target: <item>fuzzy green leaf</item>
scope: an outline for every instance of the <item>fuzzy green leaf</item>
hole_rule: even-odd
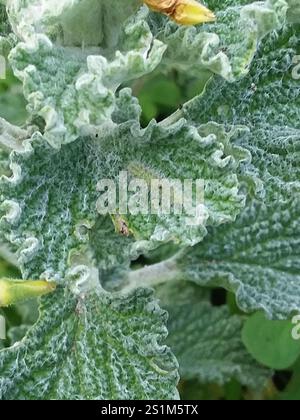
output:
[[[147,129],[142,130],[135,114],[131,114],[131,119],[123,123],[121,118],[128,118],[121,111],[132,107],[133,113],[137,111],[135,102],[131,102],[128,90],[122,92],[119,99],[120,111],[113,117],[119,121],[119,125],[109,125],[93,138],[82,138],[57,150],[48,145],[40,133],[34,133],[31,139],[21,142],[28,132],[19,130],[3,122],[3,134],[0,140],[6,150],[11,147],[11,177],[2,176],[0,187],[3,200],[1,208],[4,213],[1,224],[1,231],[16,251],[25,277],[54,279],[59,280],[65,277],[69,268],[75,264],[71,261],[74,254],[82,253],[83,248],[92,251],[92,256],[100,260],[99,269],[120,264],[118,254],[129,255],[128,262],[147,250],[152,249],[163,243],[172,241],[178,244],[193,245],[201,241],[206,234],[206,226],[216,226],[234,220],[243,208],[245,195],[241,193],[239,179],[235,174],[242,163],[249,159],[249,155],[239,147],[231,147],[232,139],[239,135],[239,129],[227,132],[220,126],[213,124],[190,126],[182,120],[175,124],[163,125],[151,123]],[[122,215],[122,222],[128,229],[129,237],[123,233],[117,216],[118,206],[113,215],[117,235],[110,227],[111,235],[103,237],[106,222],[99,216],[96,204],[101,195],[96,186],[100,180],[109,178],[118,182],[120,171],[128,171],[128,179],[143,178],[146,182],[149,178],[186,179],[204,179],[206,204],[203,209],[206,216],[195,225],[190,225],[188,215]],[[114,253],[114,244],[117,240],[119,244]],[[109,262],[114,255],[116,261]]]
[[[58,148],[62,145],[73,141],[83,135],[90,135],[112,117],[115,107],[115,94],[119,86],[127,81],[136,79],[157,69],[167,48],[167,52],[161,70],[176,68],[187,77],[201,77],[203,71],[212,71],[232,81],[248,72],[248,67],[253,58],[260,40],[272,30],[280,28],[285,23],[288,6],[284,0],[273,0],[245,5],[240,0],[233,3],[225,2],[223,9],[218,11],[218,19],[215,25],[192,28],[180,27],[161,18],[164,29],[150,18],[147,24],[148,12],[146,8],[139,9],[140,4],[138,0],[126,1],[125,8],[122,0],[112,0],[56,1],[29,0],[25,2],[18,0],[10,0],[8,4],[9,17],[15,34],[19,36],[20,41],[10,54],[10,61],[16,76],[22,81],[30,115],[42,117],[45,123],[45,137],[52,146]]]
[[[298,0],[287,0],[289,6],[288,13],[288,17],[290,22],[295,23],[300,23],[300,5]]]
[[[76,1],[66,0],[59,2],[52,0],[45,3],[41,0],[28,0],[25,5],[20,0],[10,1],[8,8],[14,31],[21,39],[11,53],[9,59],[15,74],[24,83],[24,95],[28,102],[28,110],[31,115],[42,117],[45,122],[45,138],[55,148],[75,140],[80,136],[94,134],[96,128],[110,120],[115,108],[115,93],[119,86],[126,81],[137,78],[152,71],[160,62],[165,46],[159,41],[154,39],[144,19],[144,14],[135,14],[140,4],[137,0],[127,1],[125,8],[122,0],[107,1],[93,0]]]
[[[180,368],[180,373],[183,380],[197,379],[202,383],[212,383],[225,384],[234,378],[242,384],[255,388],[262,388],[271,376],[271,372],[261,366],[250,356],[242,342],[241,336],[243,325],[243,319],[237,315],[231,315],[227,307],[215,307],[210,304],[209,299],[200,288],[186,284],[175,283],[168,286],[162,286],[158,289],[162,304],[169,312],[169,321],[168,325],[169,331],[168,343],[178,359]]]
[[[141,289],[128,297],[116,296],[94,292],[83,296],[75,297],[72,293],[61,290],[43,301],[39,320],[22,341],[11,348],[0,352],[0,400],[23,399],[29,400],[64,399],[177,399],[176,385],[178,378],[176,361],[167,347],[159,343],[166,338],[166,314],[158,308],[151,292]]]
[[[4,36],[8,34],[10,31],[11,30],[10,27],[8,20],[7,14],[5,9],[5,5],[1,3],[0,6],[0,36]]]
[[[2,57],[1,56],[1,60],[8,55],[10,50],[14,47],[17,41],[16,36],[13,34],[11,26],[9,20],[6,8],[6,7],[4,3],[6,2],[2,1],[0,3],[0,53]],[[1,66],[3,66],[3,62],[1,62]]]
[[[300,312],[299,244],[300,240],[300,175],[299,171],[300,119],[300,88],[299,81],[293,78],[294,59],[300,47],[299,32],[296,27],[284,30],[280,35],[274,33],[261,49],[251,70],[250,75],[234,86],[216,80],[207,88],[206,93],[187,105],[183,113],[194,121],[215,119],[218,123],[241,124],[248,128],[248,133],[239,139],[238,144],[248,149],[252,156],[252,165],[245,164],[243,172],[246,179],[250,172],[256,178],[255,189],[261,198],[249,199],[247,207],[235,223],[224,228],[213,230],[201,245],[188,251],[182,263],[185,276],[203,285],[212,284],[225,287],[236,292],[238,303],[243,310],[248,311],[262,309],[271,317],[288,317],[294,311]]]
[[[294,368],[294,371],[293,376],[290,382],[285,390],[281,394],[279,398],[280,400],[287,401],[299,401],[300,397],[300,359],[296,364]]]
[[[162,42],[168,46],[162,62],[162,68],[166,70],[175,69],[186,76],[199,78],[203,72],[208,70],[223,77],[227,80],[233,81],[248,73],[249,68],[261,40],[274,29],[280,29],[285,22],[288,6],[285,1],[279,0],[256,2],[251,3],[243,0],[225,0],[221,2],[207,1],[208,6],[216,13],[216,22],[212,24],[200,25],[196,27],[185,27],[179,26],[158,15],[151,16],[150,22],[153,31]]]

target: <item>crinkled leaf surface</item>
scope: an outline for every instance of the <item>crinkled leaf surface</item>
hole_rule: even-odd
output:
[[[299,134],[300,84],[293,76],[294,58],[299,50],[299,27],[295,26],[271,35],[266,43],[262,45],[248,76],[234,86],[217,78],[207,85],[206,90],[203,94],[184,106],[181,113],[177,113],[176,117],[183,115],[192,122],[214,120],[218,123],[230,127],[238,125],[244,127],[236,144],[245,148],[251,153],[252,163],[246,162],[240,175],[253,190],[249,195],[247,205],[235,223],[218,228],[209,229],[209,234],[201,244],[186,251],[185,255],[178,258],[178,268],[167,268],[168,273],[162,273],[167,278],[181,276],[203,286],[213,285],[226,288],[236,293],[238,304],[245,311],[264,310],[269,317],[278,318],[288,318],[295,311],[300,312],[299,242],[300,234]]]
[[[257,180],[256,187],[263,186],[261,199],[249,199],[248,205],[236,223],[224,228],[213,230],[201,245],[188,251],[183,263],[188,277],[203,285],[212,284],[221,285],[236,292],[239,305],[246,311],[262,309],[271,317],[287,317],[294,311],[300,311],[299,242],[300,234],[299,157],[300,133],[299,129],[300,89],[299,81],[293,79],[293,59],[300,47],[298,27],[285,29],[280,35],[274,33],[262,48],[254,63],[250,75],[241,82],[233,86],[216,80],[207,89],[205,94],[187,105],[184,114],[194,120],[209,120],[213,118],[220,123],[233,124],[241,124],[248,127],[248,134],[238,142],[252,153],[252,165],[245,165],[244,174],[251,172],[256,175]]]
[[[179,244],[192,245],[202,240],[206,233],[206,225],[219,225],[234,220],[244,206],[245,195],[239,191],[240,185],[238,178],[235,174],[242,163],[250,157],[241,147],[231,147],[233,138],[239,135],[239,130],[225,131],[222,126],[211,124],[195,126],[186,124],[185,120],[166,126],[152,122],[145,130],[141,129],[136,115],[131,115],[131,119],[123,123],[121,110],[131,105],[129,91],[125,90],[120,95],[120,112],[115,117],[121,123],[117,125],[108,124],[96,137],[82,138],[57,150],[51,147],[39,133],[35,133],[32,138],[20,144],[20,136],[26,136],[26,132],[3,123],[2,143],[4,147],[15,147],[11,154],[11,177],[3,176],[1,180],[2,208],[4,212],[1,225],[6,238],[18,252],[24,276],[63,279],[70,264],[70,257],[84,246],[95,249],[96,254],[111,258],[107,250],[111,248],[113,237],[106,238],[101,236],[102,222],[98,220],[97,201],[101,194],[97,189],[98,182],[104,178],[118,181],[120,171],[128,171],[128,178],[142,178],[146,181],[150,178],[200,179],[205,181],[205,217],[195,226],[189,224],[189,218],[185,215],[133,215],[121,217],[122,225],[115,221],[117,234],[122,234],[122,226],[126,224],[131,240],[114,238],[125,248],[123,252],[135,258],[141,253],[162,243],[172,241]],[[100,269],[110,264],[100,256]],[[122,251],[118,246],[115,255]],[[93,229],[99,229],[99,235]],[[104,251],[97,251],[100,246]]]
[[[176,360],[168,348],[160,343],[166,336],[166,313],[159,308],[150,291],[141,289],[126,297],[95,293],[75,298],[73,294],[62,290],[43,300],[39,322],[28,333],[24,339],[9,349],[0,351],[0,396],[1,400],[22,399],[44,400],[49,399],[133,399],[174,399],[178,397],[176,387],[178,378]]]
[[[284,0],[271,0],[245,5],[243,1],[223,2],[221,9],[212,3],[212,8],[217,8],[217,24],[200,26],[196,28],[181,27],[157,15],[148,18],[148,8],[139,8],[140,2],[136,0],[127,0],[124,8],[124,0],[86,0],[82,1],[30,0],[25,2],[18,0],[8,0],[8,8],[11,24],[20,41],[10,54],[10,61],[15,73],[24,82],[24,91],[28,104],[29,113],[43,118],[45,122],[45,137],[52,146],[58,148],[63,144],[68,143],[83,135],[89,135],[110,118],[115,108],[115,94],[118,87],[124,82],[138,78],[156,69],[160,64],[167,49],[162,68],[172,69],[174,67],[187,77],[201,77],[202,72],[209,70],[232,81],[246,73],[256,51],[259,41],[272,30],[280,28],[285,22],[288,5]]]
[[[26,112],[26,102],[24,98],[22,86],[19,80],[14,77],[10,69],[6,68],[5,79],[0,81],[0,93],[1,97],[0,106],[0,113],[1,117],[13,124],[19,125],[23,125],[25,122],[27,117]]]
[[[201,245],[194,249],[189,251],[184,261],[185,276],[199,284],[206,285],[212,284],[224,287],[235,292],[239,306],[246,311],[263,310],[271,317],[287,318],[293,311],[299,311],[300,307],[299,294],[300,290],[299,263],[299,215],[300,210],[299,201],[290,198],[286,203],[279,203],[269,207],[261,203],[254,203],[248,206],[236,223],[226,230],[222,228],[211,232]]]
[[[300,23],[300,5],[298,0],[288,0],[289,9],[288,10],[288,17],[290,22],[295,23]]]
[[[1,1],[0,6],[0,53],[6,56],[12,47],[13,47],[16,40],[14,35],[12,33],[11,25],[10,25],[5,5]],[[3,57],[0,58],[3,59]],[[2,62],[1,65],[3,65]]]
[[[190,77],[200,77],[205,70],[218,74],[230,81],[234,81],[247,73],[259,43],[272,30],[281,28],[285,20],[288,6],[285,1],[279,0],[256,2],[251,2],[243,0],[225,0],[221,1],[210,1],[206,2],[215,13],[217,18],[215,24],[200,25],[193,27],[179,26],[163,17],[156,14],[151,16],[150,23],[153,31],[162,42],[169,46],[161,64],[165,70],[175,69]]]
[[[278,32],[286,20],[298,22],[298,4],[293,0],[272,0],[251,4],[247,1],[208,2],[218,15],[217,24],[193,29],[168,25],[162,32],[160,16],[150,17],[146,8],[139,9],[138,1],[113,0],[109,2],[102,0],[7,0],[10,23],[19,40],[9,57],[14,72],[22,81],[32,123],[39,126],[20,129],[1,120],[0,141],[1,146],[0,165],[1,234],[17,253],[24,277],[78,280],[43,300],[41,317],[22,342],[0,353],[0,399],[176,399],[177,365],[170,351],[158,343],[166,337],[165,317],[148,291],[138,290],[127,296],[98,292],[98,281],[117,267],[129,268],[130,260],[169,240],[184,246],[198,244],[209,230],[209,235],[200,245],[189,249],[170,265],[163,263],[162,279],[184,278],[202,285],[218,285],[235,291],[240,307],[247,311],[262,309],[271,317],[287,317],[291,312],[300,310],[299,264],[297,250],[299,246],[299,81],[292,78],[295,55],[299,54],[299,26]],[[253,386],[263,382],[265,374],[242,350],[240,336],[241,320],[221,308],[214,308],[206,301],[193,299],[187,308],[182,304],[170,308],[173,318],[174,343],[187,375],[191,378],[190,361],[194,356],[199,364],[198,379],[224,382],[233,377]],[[181,217],[113,217],[113,222],[97,213],[97,183],[102,177],[116,179],[120,170],[127,170],[131,176],[205,179],[205,222],[192,228]],[[138,78],[158,68],[160,63],[193,78],[208,70],[224,77],[213,79],[204,93],[161,124],[153,122],[143,131],[139,123],[140,112],[128,89],[119,93],[118,88],[126,81]],[[201,343],[201,354],[223,359],[224,364],[202,366],[197,348]],[[206,325],[214,322],[221,341],[220,349],[204,347],[214,342],[216,332]],[[255,55],[250,74],[238,83],[228,84],[246,74]],[[181,330],[191,326],[194,330],[182,339]],[[194,328],[203,333],[199,342]],[[258,374],[254,381],[249,365]],[[234,222],[241,211],[238,221],[221,227],[225,222]],[[191,346],[182,348],[189,338]],[[249,200],[244,210],[246,191]]]
[[[0,6],[0,36],[5,36],[10,30],[10,26],[8,20],[7,13],[6,15],[5,5],[1,3]]]
[[[79,136],[93,133],[96,128],[110,118],[114,110],[116,89],[124,82],[141,76],[153,70],[160,61],[166,47],[159,41],[154,39],[145,20],[146,9],[136,16],[140,3],[136,0],[126,1],[126,8],[122,0],[113,0],[109,2],[98,0],[73,1],[69,0],[57,1],[30,0],[24,3],[18,0],[10,0],[8,4],[9,15],[14,29],[21,39],[10,55],[10,61],[15,73],[23,82],[25,96],[29,104],[29,113],[43,118],[45,122],[45,137],[53,147],[59,148],[63,144],[76,140]]]
[[[169,333],[168,342],[178,359],[182,380],[198,379],[202,383],[214,383],[224,384],[234,378],[244,385],[254,388],[263,387],[271,376],[271,372],[261,366],[250,356],[242,342],[241,334],[244,320],[238,315],[231,315],[227,307],[215,307],[211,305],[209,298],[205,296],[205,292],[201,294],[198,287],[175,283],[171,286],[160,286],[164,290],[159,290],[159,297],[163,292],[162,305],[169,311],[169,320],[168,325]]]

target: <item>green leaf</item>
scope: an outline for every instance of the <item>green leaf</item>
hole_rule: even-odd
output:
[[[3,348],[5,342],[5,346],[12,345],[21,340],[25,335],[30,327],[35,323],[38,318],[38,306],[36,300],[27,300],[22,302],[8,308],[1,308],[0,313],[5,319],[7,336],[7,340],[0,340],[0,348]],[[18,278],[20,275],[16,269],[0,259],[0,278],[8,277],[13,278]]]
[[[16,42],[16,38],[14,34],[12,33],[12,29],[9,21],[7,13],[6,6],[2,0],[0,3],[0,54],[6,57],[8,54],[10,50],[14,46]],[[3,58],[2,56],[1,59]]]
[[[213,118],[219,123],[230,125],[240,124],[248,128],[236,143],[248,149],[252,156],[252,163],[244,165],[243,172],[247,184],[249,173],[256,182],[252,185],[254,194],[249,195],[247,207],[239,217],[236,223],[210,231],[204,242],[197,247],[188,251],[181,261],[183,276],[202,285],[216,285],[235,292],[239,306],[245,311],[264,310],[269,317],[286,319],[295,311],[300,312],[299,244],[300,240],[300,174],[299,170],[300,120],[300,88],[299,81],[293,79],[294,57],[300,49],[299,29],[290,27],[278,34],[272,34],[262,47],[248,76],[234,86],[216,79],[206,89],[205,93],[185,106],[182,114],[195,123],[199,120],[208,122]]]
[[[0,230],[16,252],[25,277],[59,280],[65,278],[69,269],[75,265],[91,265],[86,261],[74,262],[78,254],[91,254],[100,261],[96,268],[106,269],[120,264],[120,255],[128,255],[127,264],[142,253],[163,243],[172,241],[180,245],[192,245],[201,241],[206,234],[206,226],[214,226],[233,221],[245,205],[245,196],[240,190],[240,182],[235,174],[242,163],[250,158],[240,147],[231,147],[232,139],[239,135],[239,130],[225,131],[223,127],[213,124],[193,126],[182,120],[174,124],[158,124],[153,122],[143,131],[138,121],[140,110],[132,99],[128,90],[123,90],[119,98],[119,112],[113,115],[118,124],[108,125],[96,137],[82,138],[57,150],[51,147],[39,132],[35,132],[30,139],[22,142],[23,137],[30,137],[30,131],[20,130],[3,122],[3,134],[0,140],[5,150],[13,148],[10,155],[12,177],[2,176],[0,184],[3,216]],[[96,204],[101,195],[97,188],[98,181],[109,178],[118,184],[120,171],[128,171],[128,180],[139,178],[147,181],[152,178],[175,179],[199,179],[204,181],[206,204],[203,209],[205,217],[194,225],[190,224],[186,214],[138,215],[118,216],[118,207],[111,211],[117,233],[113,232],[112,222],[108,228],[111,234],[105,236],[107,223],[98,213]],[[128,230],[129,238],[121,231],[124,224]],[[130,116],[121,114],[126,111]]]
[[[170,319],[168,325],[169,333],[168,344],[174,352],[179,362],[181,378],[185,380],[197,379],[202,383],[216,383],[223,385],[233,379],[238,380],[241,384],[256,388],[261,388],[266,384],[272,373],[258,364],[248,353],[242,342],[241,335],[243,324],[243,320],[241,316],[231,315],[227,307],[216,307],[212,306],[202,289],[187,284],[179,285],[175,283],[170,286],[161,286],[163,293],[162,306],[168,310]],[[162,292],[158,291],[160,298]]]
[[[152,78],[144,83],[141,90],[137,92],[138,99],[142,109],[144,118],[148,123],[153,118],[159,117],[160,113],[167,115],[171,113],[170,110],[173,112],[177,109],[181,102],[181,92],[175,81],[173,81],[166,77],[158,76],[159,77]],[[136,89],[133,85],[133,91],[138,90],[138,80],[136,85]]]
[[[290,321],[273,321],[266,319],[264,313],[257,313],[248,319],[244,327],[242,335],[244,344],[252,356],[261,363],[273,369],[280,370],[286,369],[292,366],[296,361],[300,355],[300,340],[295,340],[292,335],[292,331],[294,327],[293,323]]]
[[[58,3],[54,0],[49,0],[45,3],[40,0],[15,0],[8,2],[9,15],[14,31],[18,34],[21,39],[26,39],[42,31],[53,38],[54,40],[66,45],[79,46],[85,45],[90,46],[106,45],[112,47],[115,42],[122,31],[122,26],[124,22],[129,17],[139,8],[139,0],[126,0],[126,8],[121,0],[114,0],[110,3],[102,0],[63,0]],[[105,20],[101,18],[105,15]]]
[[[21,129],[0,119],[0,238],[4,243],[0,252],[18,259],[24,278],[44,278],[59,281],[66,288],[42,300],[41,318],[14,347],[0,351],[0,399],[177,399],[177,364],[170,350],[159,343],[166,338],[166,315],[158,307],[151,293],[136,287],[183,279],[202,285],[223,287],[235,293],[238,305],[244,311],[262,310],[271,318],[288,318],[294,312],[300,312],[299,246],[300,242],[300,86],[294,75],[295,59],[300,50],[299,26],[286,26],[287,22],[299,22],[298,2],[294,0],[269,0],[251,3],[247,0],[208,1],[218,17],[216,24],[194,28],[180,27],[160,16],[151,14],[136,0],[92,0],[13,0],[8,2],[9,23],[0,13],[0,27],[7,25],[0,43],[1,54],[10,52],[9,59],[15,73],[22,82],[30,116],[28,125]],[[230,314],[228,309],[211,307],[206,294],[195,288],[178,286],[175,298],[169,290],[165,294],[170,312],[171,342],[181,361],[183,375],[192,379],[225,383],[232,379],[255,388],[263,385],[271,373],[258,365],[246,351],[241,340],[242,316]],[[205,181],[204,218],[196,227],[187,223],[186,216],[124,216],[117,207],[106,217],[99,214],[97,184],[103,178],[117,181],[120,171],[127,171],[130,178],[201,179]],[[161,123],[152,121],[145,130],[140,125],[141,110],[128,89],[120,90],[125,81],[136,80],[153,71],[165,71],[174,70],[183,84],[206,84],[203,93]],[[130,263],[144,253],[159,263],[130,271]],[[12,341],[21,339],[26,327],[8,330]],[[99,283],[112,288],[123,286],[122,293],[110,294],[99,288]],[[157,250],[165,244],[169,250],[157,257]],[[169,260],[163,260],[175,253],[174,247],[184,250]],[[170,105],[163,97],[159,104]],[[10,24],[15,34],[10,37]],[[223,77],[210,77],[211,72]]]
[[[13,345],[20,342],[25,336],[29,330],[31,326],[30,325],[22,324],[22,325],[14,327],[9,328],[7,335],[10,341],[10,345]]]
[[[300,232],[299,225],[300,206],[298,200],[291,198],[286,202],[275,204],[271,207],[260,203],[251,203],[234,225],[211,232],[201,245],[194,249],[189,251],[180,264],[184,273],[183,276],[201,285],[212,285],[228,289],[236,293],[237,303],[244,311],[264,310],[269,317],[286,318],[292,313],[300,310],[300,294],[299,257],[298,253]]]
[[[188,27],[179,26],[156,14],[150,17],[150,22],[152,30],[162,42],[168,46],[166,53],[162,61],[162,69],[166,70],[175,69],[189,77],[201,77],[202,73],[208,70],[223,77],[231,82],[247,74],[260,42],[266,35],[275,29],[280,29],[285,21],[288,6],[285,1],[279,0],[256,2],[251,3],[244,0],[225,0],[221,2],[207,1],[209,8],[215,12],[217,18],[215,23]]]
[[[27,300],[15,305],[15,309],[20,318],[20,323],[24,325],[32,326],[37,321],[39,314],[39,305],[37,300],[35,299],[31,299],[33,300]]]
[[[27,116],[25,102],[23,96],[19,90],[14,88],[17,86],[13,86],[5,92],[1,93],[1,97],[0,112],[1,116],[11,123],[23,125],[25,121]]]
[[[7,35],[10,31],[10,26],[8,20],[7,14],[5,9],[6,9],[4,4],[0,3],[0,36]]]
[[[22,39],[11,52],[9,59],[15,74],[23,82],[25,98],[28,102],[28,110],[31,115],[41,117],[45,123],[45,138],[55,149],[82,136],[93,135],[96,129],[111,120],[116,104],[115,93],[122,83],[142,76],[154,70],[161,60],[165,47],[160,41],[154,39],[145,20],[145,11],[135,15],[140,4],[138,0],[127,1],[125,8],[122,0],[116,0],[109,2],[102,0],[89,0],[79,1],[63,0],[58,7],[56,0],[48,1],[46,5],[40,0],[30,0],[25,4],[18,0],[9,6],[9,15],[15,31]]]
[[[287,0],[289,6],[288,15],[289,21],[293,23],[300,23],[300,5],[298,0]]]
[[[235,223],[212,229],[202,243],[180,255],[170,269],[165,263],[164,278],[181,277],[203,286],[211,286],[223,287],[235,293],[239,307],[246,312],[262,310],[271,318],[288,318],[294,312],[300,312],[300,284],[298,251],[300,242],[300,174],[299,170],[300,120],[300,89],[299,82],[293,78],[294,57],[300,47],[299,32],[296,28],[287,28],[279,34],[272,34],[262,47],[248,76],[234,85],[215,79],[207,86],[204,93],[184,106],[182,112],[174,116],[174,120],[183,116],[195,124],[199,121],[207,122],[213,119],[230,127],[238,124],[244,126],[246,130],[241,130],[237,145],[248,149],[252,156],[251,165],[246,161],[241,174],[249,192],[248,203]]]
[[[9,16],[14,32],[21,40],[10,53],[10,61],[16,76],[24,83],[24,94],[28,102],[29,113],[42,118],[45,123],[45,138],[54,147],[59,148],[64,144],[74,141],[80,136],[94,134],[95,130],[111,119],[116,105],[116,91],[124,82],[138,78],[155,70],[161,62],[166,49],[167,53],[160,70],[164,71],[176,68],[186,76],[200,78],[208,70],[221,75],[227,79],[232,81],[248,72],[248,67],[253,58],[260,40],[271,31],[282,27],[286,18],[287,4],[282,0],[275,0],[245,5],[238,0],[233,5],[226,2],[223,9],[219,11],[217,23],[211,26],[203,25],[196,28],[180,27],[156,15],[157,20],[162,19],[163,30],[160,23],[149,18],[149,26],[147,22],[148,12],[146,8],[139,9],[140,4],[138,0],[127,0],[125,8],[122,0],[116,0],[108,2],[104,0],[62,0],[58,6],[55,0],[48,1],[46,5],[40,0],[29,0],[25,2],[17,0],[8,4]]]
[[[76,296],[69,292],[61,290],[55,294],[43,300],[40,318],[37,324],[31,329],[22,342],[9,349],[0,351],[0,400],[25,399],[43,400],[48,399],[122,399],[126,400],[131,399],[176,399],[178,395],[176,388],[178,378],[176,361],[168,348],[160,343],[166,336],[166,313],[160,310],[150,291],[140,289],[130,296],[113,296],[102,292]]]

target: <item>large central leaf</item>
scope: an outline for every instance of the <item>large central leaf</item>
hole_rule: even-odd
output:
[[[120,171],[127,171],[129,179],[184,179],[203,180],[205,187],[205,217],[197,224],[190,226],[186,214],[138,215],[120,215],[122,222],[127,227],[129,236],[125,235],[120,226],[115,222],[118,235],[123,237],[123,249],[112,250],[114,256],[121,252],[135,258],[141,253],[162,243],[173,241],[178,244],[192,245],[201,241],[206,234],[206,226],[223,224],[234,220],[244,206],[245,195],[239,191],[240,184],[236,175],[242,162],[249,160],[249,155],[241,148],[231,146],[231,139],[240,135],[239,130],[226,132],[222,126],[211,124],[195,126],[187,125],[184,120],[166,126],[154,123],[142,131],[134,113],[126,123],[121,121],[121,110],[128,110],[136,104],[130,102],[127,91],[121,93],[120,100],[119,125],[109,125],[94,138],[82,138],[58,150],[51,147],[39,133],[35,133],[31,140],[20,142],[26,133],[4,124],[2,140],[3,147],[13,147],[10,164],[13,175],[9,178],[2,176],[1,187],[3,200],[1,208],[5,213],[1,224],[6,238],[18,252],[20,262],[25,277],[43,277],[55,279],[64,278],[70,265],[71,252],[79,251],[83,244],[92,249],[92,254],[110,246],[111,235],[106,238],[101,235],[103,221],[98,214],[96,204],[101,192],[97,191],[97,182],[108,178],[118,183]],[[103,258],[100,262],[101,267],[106,266],[107,262]],[[118,206],[112,217],[117,218]],[[15,132],[16,138],[10,142]],[[87,245],[91,237],[93,242]]]

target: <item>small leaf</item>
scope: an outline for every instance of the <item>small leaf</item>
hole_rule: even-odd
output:
[[[290,321],[273,321],[266,319],[264,313],[258,312],[248,319],[244,327],[242,335],[244,344],[252,356],[261,363],[270,368],[281,370],[291,367],[296,361],[300,355],[300,340],[295,340],[292,336],[292,331],[294,327],[293,323]]]

